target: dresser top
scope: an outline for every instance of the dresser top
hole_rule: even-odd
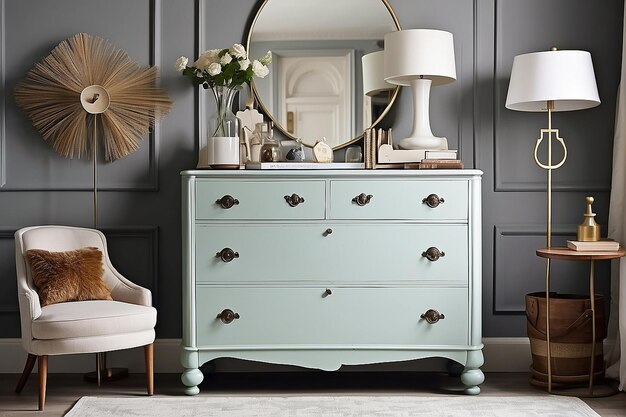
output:
[[[353,170],[244,170],[208,170],[186,170],[181,172],[181,176],[186,177],[211,178],[239,179],[246,178],[309,178],[313,179],[338,178],[417,178],[435,178],[439,179],[446,178],[463,179],[478,178],[484,173],[480,170],[468,169],[443,170],[385,169],[367,170],[363,169]]]

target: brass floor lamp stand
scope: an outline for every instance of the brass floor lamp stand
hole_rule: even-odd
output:
[[[537,250],[537,255],[546,259],[545,279],[546,317],[546,343],[547,365],[547,384],[531,376],[531,384],[547,388],[548,393],[555,394],[582,397],[600,397],[614,395],[617,391],[615,386],[605,384],[598,386],[594,391],[594,367],[596,342],[595,278],[595,260],[622,258],[626,253],[622,248],[617,252],[610,252],[606,253],[573,251],[566,248],[553,248],[551,240],[552,184],[552,170],[560,168],[564,163],[567,157],[567,149],[564,141],[559,135],[559,129],[552,129],[552,111],[554,107],[554,101],[547,101],[548,117],[548,129],[541,129],[541,136],[536,142],[534,150],[534,158],[537,165],[547,171],[547,203],[546,248]],[[582,389],[578,387],[559,387],[558,391],[553,391],[552,357],[550,327],[550,285],[551,259],[572,260],[585,260],[590,261],[589,290],[592,315],[592,339],[588,389]],[[552,162],[552,145],[553,133],[555,139],[561,144],[563,151],[563,156],[561,161],[554,166]],[[544,134],[548,134],[547,147],[547,164],[541,163],[538,156],[538,149],[544,138]]]
[[[107,368],[107,352],[99,352],[94,355],[96,355],[96,371],[89,372],[84,375],[84,380],[90,382],[96,382],[100,386],[103,381],[114,381],[128,377],[128,368]],[[93,133],[92,150],[93,172],[93,228],[97,229],[97,147],[98,143],[97,138],[97,115],[94,115],[93,120]]]

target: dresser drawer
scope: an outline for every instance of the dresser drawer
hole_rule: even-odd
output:
[[[334,287],[328,289],[333,293],[327,296],[324,287],[289,288],[260,287],[256,288],[210,287],[198,287],[196,293],[197,319],[197,346],[316,345],[462,345],[468,343],[468,291],[462,288],[433,288],[426,290],[417,287],[395,288],[356,288]],[[429,309],[435,309],[446,317],[432,325],[419,317]],[[239,318],[228,324],[224,323],[216,316],[227,308],[238,314]]]
[[[468,225],[438,225],[371,223],[334,224],[321,222],[317,224],[221,224],[201,225],[196,227],[196,282],[229,282],[300,281],[360,282],[405,281],[468,281]],[[433,246],[444,253],[443,257],[433,261],[422,255]]]
[[[336,219],[389,219],[464,220],[468,218],[468,183],[464,181],[426,181],[396,180],[354,181],[334,180],[330,184],[331,192],[330,211],[329,218]],[[441,201],[436,207],[431,207],[423,200],[435,194]],[[358,195],[371,196],[366,204],[364,199],[359,206]],[[432,205],[437,204],[436,199],[430,199]]]
[[[308,181],[209,181],[197,180],[196,185],[196,219],[227,220],[265,219],[323,219],[325,215],[325,182],[316,180]],[[224,207],[217,201],[228,195],[237,201],[234,205],[224,200]],[[293,201],[291,205],[285,197],[290,197],[294,194],[302,198],[303,202]]]

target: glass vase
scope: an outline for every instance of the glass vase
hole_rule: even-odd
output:
[[[226,169],[239,169],[240,161],[239,153],[240,149],[239,142],[239,122],[232,110],[233,101],[239,90],[237,87],[233,88],[226,86],[216,86],[211,89],[214,95],[216,102],[216,110],[209,118],[208,124],[207,141],[207,160],[208,164],[211,168]]]

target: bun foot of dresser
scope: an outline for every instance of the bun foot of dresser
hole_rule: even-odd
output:
[[[468,356],[465,368],[461,375],[461,381],[465,386],[464,392],[469,395],[478,395],[481,390],[479,385],[483,383],[485,379],[483,372],[478,368],[484,364],[483,352],[479,350],[477,351],[468,351]]]
[[[204,377],[203,373],[197,368],[190,369],[185,369],[181,376],[181,381],[185,386],[184,393],[187,395],[197,395],[200,391],[198,385],[203,381]]]

